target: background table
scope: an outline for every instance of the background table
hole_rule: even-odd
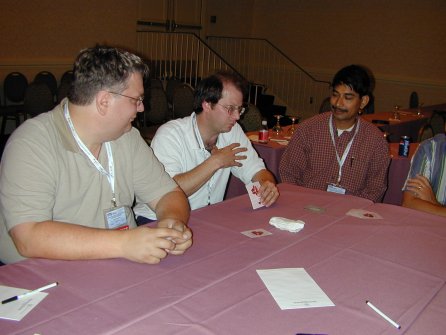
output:
[[[378,126],[385,132],[389,133],[389,142],[396,143],[400,141],[401,136],[407,136],[411,137],[412,142],[416,142],[418,139],[418,133],[421,128],[431,120],[432,115],[435,110],[440,111],[446,111],[446,104],[438,104],[434,105],[424,106],[421,109],[421,115],[417,115],[418,108],[408,109],[399,109],[400,120],[394,120],[394,112],[379,112],[372,114],[367,114],[360,116],[365,120],[371,122],[375,120],[383,122],[387,122],[390,124],[375,124]],[[444,129],[444,124],[441,128],[433,124],[434,129]]]
[[[409,136],[413,142],[416,142],[418,138],[418,133],[421,128],[428,122],[428,118],[426,114],[420,115],[407,111],[400,110],[399,114],[401,119],[395,120],[393,116],[395,114],[392,112],[381,112],[373,114],[367,114],[360,117],[365,120],[372,122],[375,120],[383,122],[389,122],[389,124],[375,124],[378,126],[384,131],[388,133],[388,140],[392,143],[396,143],[400,141],[401,136]]]
[[[275,334],[318,333],[334,335],[341,334],[443,334],[446,327],[446,223],[444,218],[392,205],[375,204],[365,199],[280,184],[281,197],[273,207],[252,210],[247,195],[194,211],[189,223],[194,233],[194,246],[184,256],[170,256],[157,265],[136,264],[126,260],[76,261],[27,260],[16,264],[0,267],[0,284],[26,288],[34,288],[57,280],[61,285],[49,291],[49,295],[20,322],[0,320],[1,334],[65,334],[174,334],[178,335],[249,334]],[[255,271],[259,269],[303,267],[337,306],[323,308],[280,310]],[[305,228],[297,234],[278,230],[267,224],[272,215],[304,220]],[[364,220],[344,215],[350,208],[361,208],[380,213],[382,220]],[[367,298],[401,325],[401,330],[396,329],[365,305]],[[243,236],[240,231],[262,228],[272,231],[272,235],[254,239]],[[304,209],[309,204],[324,207],[325,213],[315,213]]]

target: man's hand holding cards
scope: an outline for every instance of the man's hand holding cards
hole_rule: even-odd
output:
[[[260,189],[261,187],[259,182],[253,182],[251,183],[245,185],[245,186],[248,192],[249,198],[250,198],[253,209],[256,209],[264,206],[261,201]]]

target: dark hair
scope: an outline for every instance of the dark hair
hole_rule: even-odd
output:
[[[243,96],[243,100],[245,101],[247,96],[247,81],[237,74],[232,72],[226,71],[220,71],[208,77],[201,80],[195,89],[193,110],[198,114],[202,112],[202,102],[208,102],[214,104],[218,103],[222,96],[223,86],[224,83],[231,83],[241,92]]]
[[[359,94],[360,98],[366,95],[371,96],[371,77],[368,70],[364,67],[359,65],[350,65],[343,68],[336,73],[331,84],[331,87],[334,88],[339,85],[345,85],[349,87],[354,91]]]
[[[121,92],[127,88],[128,79],[132,73],[141,73],[144,79],[149,73],[148,68],[141,58],[129,52],[112,47],[100,46],[82,50],[75,61],[73,71],[73,82],[67,97],[71,102],[80,105],[86,105],[92,102],[95,95],[101,90],[112,90],[117,92]]]

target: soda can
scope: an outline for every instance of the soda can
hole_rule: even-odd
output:
[[[409,155],[410,143],[410,137],[408,136],[401,136],[400,142],[399,145],[399,156],[406,157],[410,156]]]
[[[259,129],[258,140],[261,143],[267,143],[269,139],[269,131],[265,129],[261,129],[260,131]]]

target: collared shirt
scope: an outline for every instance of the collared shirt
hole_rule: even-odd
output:
[[[165,167],[166,172],[173,177],[178,174],[188,172],[208,159],[211,155],[204,147],[201,137],[197,137],[196,126],[196,116],[193,112],[192,115],[184,118],[170,121],[159,128],[151,143],[154,152],[157,157]],[[219,169],[201,188],[189,197],[189,202],[192,210],[222,201],[224,196],[230,174],[232,173],[246,184],[250,182],[254,175],[259,171],[266,168],[263,161],[258,155],[247,137],[237,122],[229,132],[219,134],[216,146],[222,148],[233,143],[240,143],[240,147],[246,147],[248,150],[242,154],[247,156],[247,159],[241,161],[243,167],[235,167]],[[138,204],[134,209],[136,215],[152,219],[155,219],[155,214],[144,205]]]
[[[103,211],[111,207],[112,191],[107,177],[100,173],[79,148],[68,126],[63,114],[64,101],[52,111],[28,120],[15,130],[8,141],[2,158],[0,174],[0,259],[4,262],[13,262],[21,259],[8,233],[11,228],[23,222],[38,222],[50,220],[97,228],[106,228]],[[115,189],[117,204],[130,207],[135,199],[140,202],[149,202],[162,196],[176,187],[176,183],[165,173],[161,164],[135,128],[111,142],[115,166]],[[104,166],[108,165],[106,150],[102,150],[97,160]],[[134,220],[130,220],[130,227],[136,227]]]
[[[437,201],[443,205],[446,205],[446,134],[438,134],[434,137],[426,140],[421,143],[413,157],[412,156],[411,167],[407,179],[415,178],[417,174],[425,176],[429,181],[433,191],[436,196]],[[403,190],[405,190],[406,185],[405,183]]]
[[[282,157],[279,169],[281,181],[316,189],[326,190],[329,183],[336,184],[339,171],[335,149],[331,140],[328,121],[332,112],[327,112],[315,116],[303,122],[296,127],[296,131]],[[360,127],[349,152],[342,169],[342,177],[339,185],[346,189],[346,193],[369,199],[376,202],[381,200],[387,187],[387,171],[390,160],[388,145],[379,129],[371,123],[361,120]],[[341,156],[354,135],[357,126],[357,122],[351,131],[345,131],[339,136],[335,136],[336,151]],[[333,119],[333,127],[336,128]]]

